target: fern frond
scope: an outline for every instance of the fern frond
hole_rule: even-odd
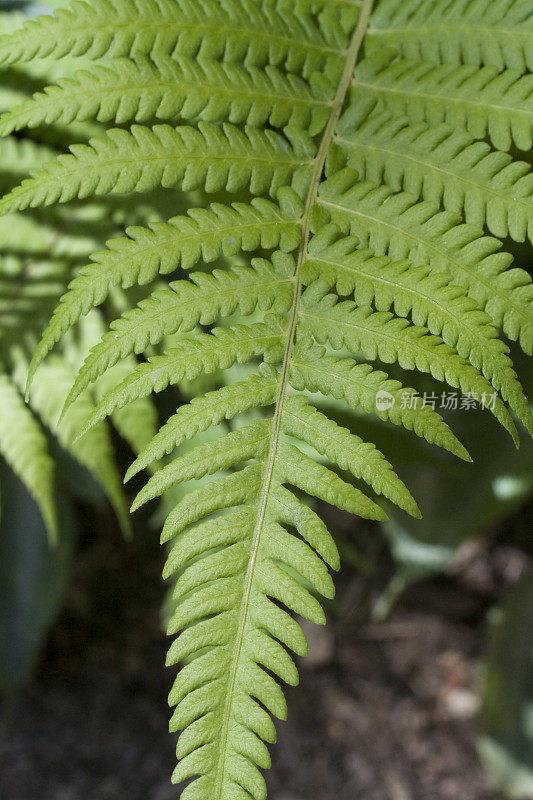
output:
[[[285,67],[287,71],[307,76],[318,70],[342,69],[341,47],[329,45],[311,18],[295,14],[285,7],[283,14],[278,13],[275,2],[267,2],[264,7],[253,0],[170,0],[96,0],[90,4],[77,0],[67,10],[59,9],[54,17],[40,16],[9,36],[0,37],[0,63],[22,62],[38,57],[86,56],[93,59],[148,55],[159,53],[246,62],[251,65],[271,64]]]
[[[354,130],[349,114],[341,125],[338,141],[346,152],[351,166],[365,179],[378,183],[383,181],[396,191],[405,190],[422,199],[442,203],[446,210],[464,214],[467,222],[479,226],[487,225],[491,232],[500,237],[510,236],[516,241],[533,240],[533,175],[527,162],[514,161],[509,154],[492,150],[486,143],[472,140],[468,134],[457,131],[445,124],[430,127],[425,122],[410,126],[405,117],[392,117],[386,112],[372,114]]]
[[[0,214],[32,207],[111,193],[145,192],[160,186],[167,188],[177,186],[186,192],[202,187],[210,193],[225,189],[234,192],[249,185],[254,194],[274,194],[310,156],[309,145],[302,137],[296,137],[294,150],[284,137],[272,131],[263,132],[250,126],[245,133],[227,123],[222,130],[209,123],[199,123],[198,129],[184,126],[175,129],[167,125],[156,125],[151,129],[135,125],[130,131],[111,129],[104,138],[92,139],[89,145],[74,145],[69,155],[62,155],[26,180],[0,201]]]
[[[497,149],[509,151],[514,144],[520,149],[529,151],[533,142],[533,76],[514,69],[500,70],[494,66],[461,65],[451,64],[436,65],[433,61],[396,58],[396,51],[385,51],[366,59],[357,67],[354,79],[354,102],[379,101],[380,107],[407,116],[411,125],[423,121],[435,126],[443,122],[465,129],[474,139],[482,139],[488,136]]]
[[[262,355],[268,360],[277,361],[283,350],[283,341],[286,331],[281,319],[275,317],[268,322],[234,326],[230,328],[214,328],[210,334],[194,334],[183,337],[178,346],[172,348],[163,355],[150,358],[148,362],[138,365],[134,371],[99,403],[95,412],[88,424],[89,427],[135,399],[148,396],[153,392],[159,392],[184,379],[192,380],[204,373],[210,373],[218,369],[226,369],[234,363],[244,363],[257,355]],[[84,376],[75,382],[65,404],[66,410],[87,384]]]
[[[64,358],[53,357],[43,367],[35,381],[30,403],[31,407],[56,436],[63,447],[81,464],[86,467],[108,496],[123,530],[128,534],[131,527],[118,470],[114,461],[111,443],[106,425],[95,426],[80,442],[74,441],[77,433],[94,411],[94,403],[88,393],[83,393],[70,408],[59,424],[60,413],[73,378],[74,371],[70,369]],[[23,385],[25,381],[25,370],[21,370],[19,382]]]
[[[143,122],[152,120],[199,119],[210,122],[226,119],[233,123],[260,126],[266,123],[279,128],[290,126],[308,130],[311,135],[319,134],[329,118],[331,88],[326,79],[320,81],[317,75],[310,85],[296,75],[287,75],[268,65],[263,69],[209,60],[195,60],[183,57],[176,61],[159,57],[156,63],[145,60],[134,62],[127,59],[115,61],[112,67],[95,67],[93,72],[79,72],[75,78],[61,81],[16,107],[0,119],[0,135],[24,128],[59,122],[63,124],[91,119],[122,124],[132,121]]]
[[[55,504],[53,494],[53,462],[49,453],[45,436],[36,419],[24,403],[23,399],[14,383],[6,374],[0,374],[0,406],[2,410],[0,417],[0,453],[27,488],[38,504],[50,538],[54,541],[57,537],[57,522]]]
[[[325,355],[325,348],[312,345],[312,349],[297,346],[291,363],[290,384],[299,391],[318,392],[346,402],[350,408],[373,414],[396,425],[402,426],[428,441],[448,450],[464,460],[471,460],[465,448],[457,439],[439,414],[430,406],[417,401],[417,393],[414,389],[403,387],[399,381],[392,379],[383,371],[373,369],[369,364],[357,362],[349,358],[340,359]],[[375,397],[381,392],[391,399],[388,409],[379,409]],[[154,459],[160,457],[159,450],[155,450]],[[141,462],[141,469],[147,464]]]
[[[347,346],[352,352],[361,352],[366,359],[378,359],[385,363],[397,363],[404,369],[411,370],[415,369],[430,374],[439,381],[444,381],[464,392],[488,398],[493,394],[491,384],[470,364],[437,336],[432,334],[422,326],[411,325],[408,320],[395,317],[389,312],[374,312],[370,306],[357,306],[350,301],[337,302],[333,295],[326,295],[327,285],[319,283],[310,287],[302,297],[302,326],[320,343],[328,342],[337,350]],[[513,421],[503,403],[498,398],[492,411],[517,442],[517,434]]]
[[[439,336],[480,371],[510,405],[529,431],[533,434],[533,418],[527,401],[508,356],[508,348],[497,336],[497,331],[490,323],[490,319],[462,289],[450,283],[447,274],[432,273],[428,268],[421,267],[413,268],[409,262],[392,262],[386,257],[375,257],[371,251],[356,249],[359,241],[351,237],[338,239],[338,229],[334,225],[326,226],[309,244],[310,257],[305,263],[301,273],[303,283],[308,284],[320,278],[330,289],[334,285],[341,296],[354,294],[358,306],[375,306],[378,311],[388,311],[393,308],[396,315],[411,318],[415,326],[426,326],[431,333]]]
[[[443,63],[447,62],[495,65],[500,70],[505,67],[518,69],[522,72],[533,69],[533,18],[528,3],[520,0],[478,0],[471,2],[461,0],[451,3],[447,0],[384,0],[377,7],[367,34],[369,45],[375,50],[392,45],[398,48],[406,57],[429,59]]]
[[[346,232],[358,236],[362,247],[369,247],[378,255],[388,255],[399,260],[406,258],[415,266],[429,266],[437,272],[448,272],[453,278],[454,283],[464,287],[468,293],[491,318],[494,324],[501,327],[509,338],[519,341],[526,353],[531,354],[533,350],[533,286],[530,275],[523,269],[510,269],[513,257],[501,251],[500,240],[484,235],[482,230],[471,225],[461,224],[461,217],[455,213],[441,211],[439,205],[429,201],[417,202],[414,196],[407,193],[395,193],[387,186],[378,186],[370,182],[359,183],[355,172],[348,168],[337,173],[322,184],[319,200],[320,207],[328,212],[328,218]]]
[[[255,198],[251,204],[235,203],[230,206],[214,204],[207,209],[190,209],[187,216],[173,218],[167,223],[155,223],[149,228],[127,228],[128,237],[108,241],[108,249],[92,256],[94,263],[82,268],[61,299],[34,355],[29,370],[29,383],[38,366],[62,335],[94,306],[103,303],[113,285],[122,285],[125,289],[136,283],[146,284],[159,274],[167,274],[179,268],[190,269],[201,260],[208,263],[223,255],[229,257],[242,250],[247,252],[261,248],[291,251],[298,246],[300,239],[300,228],[297,221],[302,212],[301,204],[294,192],[287,188],[279,191],[280,208],[266,199]]]
[[[264,797],[264,781],[256,766],[269,766],[269,755],[263,742],[273,741],[276,734],[267,712],[282,717],[286,714],[284,698],[272,675],[295,683],[295,667],[284,647],[306,653],[305,639],[286,608],[319,623],[324,621],[322,609],[301,581],[306,580],[316,591],[330,598],[333,588],[326,566],[315,550],[334,567],[339,559],[328,533],[313,512],[295,501],[295,497],[280,484],[287,478],[298,487],[368,515],[384,516],[365,496],[326,468],[301,454],[294,446],[280,442],[280,457],[264,525],[268,533],[255,548],[254,528],[261,475],[260,464],[202,486],[174,508],[165,525],[162,539],[180,538],[170,553],[165,574],[181,571],[174,591],[178,606],[168,630],[180,633],[169,653],[168,663],[175,663],[194,655],[194,670],[181,669],[169,699],[176,707],[171,723],[171,729],[184,729],[178,744],[179,765],[173,777],[175,781],[194,776],[192,797],[242,794],[245,788],[255,797]],[[214,508],[227,508],[244,502],[238,512],[230,511],[216,521],[216,529],[206,515]],[[301,533],[302,540],[287,532],[282,523],[294,525]],[[240,604],[243,589],[247,600],[245,615]],[[249,569],[251,547],[254,570]],[[284,603],[284,608],[274,605],[273,600]],[[228,673],[233,679],[229,684],[224,678]],[[199,523],[187,531],[189,523]],[[219,768],[221,757],[225,767]]]
[[[251,315],[258,306],[262,311],[271,310],[280,314],[289,311],[293,301],[294,286],[291,273],[282,267],[277,270],[267,261],[253,258],[251,267],[235,267],[230,270],[215,270],[210,274],[192,273],[189,281],[170,282],[168,290],[158,290],[132,310],[111,324],[111,329],[104,337],[102,342],[94,347],[79,372],[78,387],[83,387],[95,380],[120,359],[132,353],[141,353],[151,344],[156,344],[164,338],[177,332],[188,332],[198,324],[210,325],[220,317],[229,316],[238,310],[244,316]]]
[[[496,237],[531,238],[533,180],[528,163],[515,160],[514,149],[531,146],[531,75],[522,75],[530,61],[530,12],[512,0],[382,0],[324,0],[95,0],[91,5],[75,0],[70,9],[35,21],[0,41],[0,62],[8,63],[45,55],[86,56],[83,71],[38,94],[2,119],[2,130],[96,119],[104,134],[55,158],[0,201],[1,214],[98,195],[121,220],[139,222],[94,255],[72,280],[33,358],[30,377],[56,342],[97,305],[113,306],[117,319],[82,363],[66,401],[65,421],[84,402],[81,445],[110,415],[139,453],[125,478],[147,468],[152,474],[132,508],[179,488],[161,535],[171,545],[164,575],[176,581],[168,663],[181,665],[171,696],[173,730],[179,730],[175,782],[188,781],[181,800],[265,800],[266,786],[260,770],[270,765],[267,745],[276,739],[272,716],[284,717],[287,707],[278,681],[297,682],[297,671],[289,651],[304,655],[307,643],[294,613],[321,624],[325,618],[317,596],[333,597],[332,570],[340,565],[335,543],[303,494],[372,520],[387,518],[375,494],[418,517],[418,505],[375,444],[334,421],[331,397],[351,409],[359,424],[367,413],[402,427],[468,461],[469,455],[437,412],[371,361],[421,373],[481,400],[519,443],[507,402],[531,431],[531,415],[498,328],[532,352],[532,284],[525,270],[514,269]],[[172,384],[189,397],[155,434],[120,416]],[[111,194],[144,193],[140,211],[134,199],[110,202]],[[135,308],[126,294],[115,304],[116,287],[135,287]],[[204,204],[206,193],[217,193],[213,206],[185,211],[191,203]],[[144,296],[138,287],[175,272],[166,287],[161,279]],[[137,122],[129,130],[106,127]],[[198,268],[186,279],[178,272]]]

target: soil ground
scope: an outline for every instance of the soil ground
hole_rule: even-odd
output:
[[[510,546],[487,545],[483,538],[464,552],[453,574],[433,579],[410,589],[383,623],[371,622],[368,609],[383,587],[383,578],[365,577],[349,568],[339,577],[337,602],[330,609],[327,629],[310,628],[311,656],[301,664],[301,685],[288,691],[289,719],[279,726],[279,742],[273,750],[273,769],[267,776],[270,800],[501,800],[491,788],[477,756],[475,744],[479,699],[478,668],[487,609],[509,573],[519,571],[524,555]],[[174,738],[168,734],[167,694],[172,681],[172,672],[163,666],[167,642],[162,631],[160,611],[164,591],[160,582],[161,554],[153,535],[144,534],[128,545],[112,533],[83,543],[64,610],[49,639],[33,682],[21,693],[9,718],[0,723],[0,800],[176,800],[180,792],[168,780],[174,764]],[[384,566],[381,576],[391,567],[380,544],[366,555]],[[369,540],[379,541],[375,531],[363,531]]]

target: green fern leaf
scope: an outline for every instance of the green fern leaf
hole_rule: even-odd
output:
[[[182,57],[177,61],[159,57],[156,64],[149,61],[117,60],[112,67],[96,67],[93,72],[81,72],[74,78],[61,81],[14,108],[0,120],[0,133],[4,135],[23,128],[58,122],[64,124],[92,119],[121,124],[132,121],[169,120],[180,118],[190,120],[198,118],[213,123],[229,108],[228,119],[235,124],[263,125],[268,122],[275,127],[291,126],[308,129],[311,135],[318,134],[328,121],[331,89],[325,78],[325,86],[315,75],[311,87],[301,78],[283,73],[269,65],[262,69],[230,63],[221,65],[219,61]]]
[[[25,405],[17,388],[6,374],[0,374],[0,403],[2,410],[0,417],[0,453],[25,485],[38,504],[51,540],[55,541],[57,537],[57,522],[53,491],[53,462],[49,454],[45,436],[36,419]]]
[[[301,205],[294,192],[280,189],[281,209],[268,200],[257,198],[249,205],[238,202],[229,207],[214,203],[209,209],[190,209],[187,217],[175,217],[167,223],[155,223],[150,230],[141,227],[127,229],[128,237],[107,242],[109,249],[93,255],[94,263],[81,269],[61,299],[35,353],[30,366],[29,379],[30,383],[39,364],[64,333],[95,305],[103,302],[107,297],[111,287],[120,284],[126,289],[135,283],[144,284],[155,278],[158,273],[166,274],[178,268],[190,269],[201,260],[208,262],[216,260],[220,255],[232,256],[241,250],[250,251],[260,248],[292,250],[299,245],[300,231],[296,218],[302,213]]]
[[[530,275],[522,269],[510,269],[512,258],[508,253],[498,252],[502,245],[497,239],[483,235],[482,230],[470,225],[462,224],[460,216],[454,213],[441,211],[438,205],[429,201],[416,202],[415,197],[407,193],[395,193],[387,186],[378,186],[370,182],[357,183],[357,174],[348,168],[339,172],[323,183],[319,200],[320,206],[343,231],[358,236],[362,247],[369,247],[378,255],[389,254],[392,258],[400,260],[406,258],[415,266],[431,266],[436,272],[448,272],[453,278],[454,283],[464,287],[468,293],[491,318],[494,324],[502,328],[509,338],[520,341],[522,347],[530,356],[533,351],[533,286]]]
[[[446,210],[465,214],[466,222],[481,226],[486,225],[493,234],[502,237],[509,236],[516,241],[533,240],[533,175],[527,163],[512,160],[511,155],[498,151],[492,151],[486,143],[472,140],[468,134],[457,131],[445,124],[431,127],[424,123],[409,125],[405,117],[391,117],[389,112],[371,114],[365,122],[352,131],[353,122],[348,114],[341,126],[339,142],[345,150],[351,167],[357,170],[362,178],[378,183],[384,179],[395,191],[404,190],[424,199],[443,203]]]
[[[446,0],[404,0],[384,0],[377,7],[368,31],[368,41],[373,50],[392,45],[399,48],[404,55],[410,58],[425,58],[442,63],[465,63],[494,65],[500,69],[507,67],[520,70],[533,69],[533,22],[528,4],[519,0],[478,0],[474,2],[458,2],[450,3]]]
[[[484,139],[487,134],[496,149],[509,151],[514,143],[520,149],[529,150],[533,143],[533,76],[522,74],[520,70],[500,70],[494,66],[487,66],[446,64],[437,66],[431,61],[423,62],[413,59],[396,59],[396,51],[384,51],[360,63],[356,71],[354,81],[354,102],[375,102],[380,108],[393,110],[395,114],[406,115],[412,125],[424,121],[434,126],[444,122],[466,129],[474,139]]]
[[[292,13],[286,7],[282,15],[277,12],[275,2],[267,2],[264,9],[253,0],[201,0],[201,4],[193,0],[145,0],[133,3],[122,0],[97,0],[91,4],[78,0],[67,10],[59,9],[54,17],[44,16],[26,24],[22,29],[0,39],[0,63],[14,63],[47,56],[85,55],[91,58],[147,55],[157,53],[242,61],[252,65],[272,64],[285,66],[288,71],[307,75],[325,68],[342,69],[341,46],[329,44],[312,20]]]
[[[134,125],[130,131],[111,129],[105,138],[91,140],[90,145],[74,145],[70,155],[62,155],[29,178],[0,201],[0,214],[32,207],[111,193],[145,192],[160,186],[167,188],[179,185],[185,192],[202,187],[211,193],[225,189],[234,192],[249,185],[252,192],[274,194],[309,157],[309,145],[299,136],[295,142],[295,149],[278,133],[248,128],[246,134],[230,124],[224,126],[224,131],[208,123],[199,123],[199,129],[183,126],[175,129],[167,125],[157,125],[151,129]]]
[[[1,213],[98,196],[126,222],[141,222],[96,254],[72,279],[33,357],[29,378],[57,341],[99,304],[120,314],[80,366],[64,407],[70,441],[75,422],[82,447],[110,414],[139,454],[125,476],[151,471],[132,508],[179,489],[162,531],[162,541],[171,543],[164,573],[175,585],[169,663],[181,666],[170,696],[173,729],[178,731],[176,782],[187,781],[182,800],[264,800],[267,788],[261,771],[271,763],[267,745],[276,739],[272,717],[285,717],[287,707],[278,681],[297,683],[297,671],[289,651],[302,655],[308,646],[294,613],[321,624],[325,618],[318,597],[334,596],[329,568],[338,569],[339,557],[330,533],[302,494],[375,521],[387,518],[375,495],[418,517],[418,504],[376,446],[331,419],[332,397],[361,418],[371,413],[469,461],[469,455],[437,411],[380,369],[382,364],[424,375],[480,400],[519,443],[511,410],[533,431],[531,415],[500,332],[533,351],[532,284],[526,270],[516,269],[498,238],[531,239],[533,181],[529,164],[515,159],[515,149],[531,146],[532,15],[519,0],[384,0],[310,0],[95,0],[91,5],[75,0],[71,7],[0,38],[0,62],[8,64],[45,56],[85,56],[83,70],[40,92],[1,119],[4,133],[44,124],[100,124],[103,134],[42,166],[0,201]],[[176,384],[192,399],[179,406],[160,429],[139,430],[138,419],[153,420],[150,397]],[[116,307],[116,287],[135,287],[135,308],[125,293]],[[21,295],[21,313],[31,313],[31,292]],[[216,204],[186,211],[214,192]],[[118,197],[111,206],[110,195],[137,193],[139,201]],[[54,361],[53,356],[36,374],[37,384]],[[141,402],[139,415],[121,416]]]

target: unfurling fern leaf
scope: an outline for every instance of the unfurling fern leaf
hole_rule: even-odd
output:
[[[173,730],[179,730],[175,782],[189,781],[181,796],[187,800],[262,800],[267,792],[261,770],[271,763],[267,745],[276,739],[271,716],[284,717],[287,709],[278,681],[298,681],[290,651],[303,655],[307,645],[294,613],[321,624],[325,617],[316,596],[333,597],[329,568],[339,568],[336,546],[318,514],[301,497],[306,494],[368,519],[386,519],[379,497],[416,517],[418,506],[382,452],[319,410],[328,396],[363,414],[373,413],[468,461],[469,455],[434,408],[415,403],[416,391],[383,371],[423,373],[482,400],[492,396],[491,411],[518,443],[517,420],[533,433],[532,415],[501,334],[533,352],[533,290],[528,272],[513,263],[496,236],[521,242],[533,237],[533,178],[528,162],[515,159],[514,151],[531,147],[533,111],[533,13],[516,0],[182,0],[77,0],[53,17],[42,17],[0,40],[0,62],[12,65],[38,57],[84,56],[84,69],[37,94],[0,118],[3,133],[50,124],[98,120],[103,134],[45,164],[0,200],[2,214],[88,197],[167,190],[172,201],[183,205],[183,192],[198,190],[206,203],[147,227],[133,226],[79,270],[58,305],[29,366],[28,390],[44,358],[65,333],[115,288],[149,285],[149,295],[114,322],[80,368],[65,405],[67,415],[95,380],[97,388],[117,369],[121,376],[104,393],[80,434],[166,387],[212,374],[219,384],[181,406],[142,449],[126,477],[153,465],[153,474],[134,502],[134,509],[181,483],[186,489],[165,522],[161,539],[171,544],[164,576],[175,576],[175,612],[168,632],[176,636],[167,661],[182,665],[170,696]],[[244,365],[242,380],[224,379],[235,364]],[[385,409],[376,402],[382,392],[390,399]],[[194,437],[211,429],[212,438]]]

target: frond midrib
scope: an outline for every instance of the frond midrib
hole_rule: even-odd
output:
[[[221,744],[219,750],[217,778],[213,800],[221,800],[224,780],[229,727],[237,675],[247,619],[255,565],[275,467],[284,401],[287,390],[291,358],[294,345],[302,286],[298,275],[307,254],[310,232],[309,219],[311,209],[316,200],[329,146],[333,140],[336,125],[340,116],[346,95],[349,89],[358,54],[367,29],[374,0],[363,0],[360,16],[347,52],[344,69],[332,106],[330,118],[325,128],[317,153],[312,177],[301,221],[302,229],[302,240],[294,276],[295,292],[282,368],[279,393],[273,417],[273,428],[264,479],[255,526],[252,535],[252,544],[245,579],[240,615],[231,662],[231,667],[221,729]]]

